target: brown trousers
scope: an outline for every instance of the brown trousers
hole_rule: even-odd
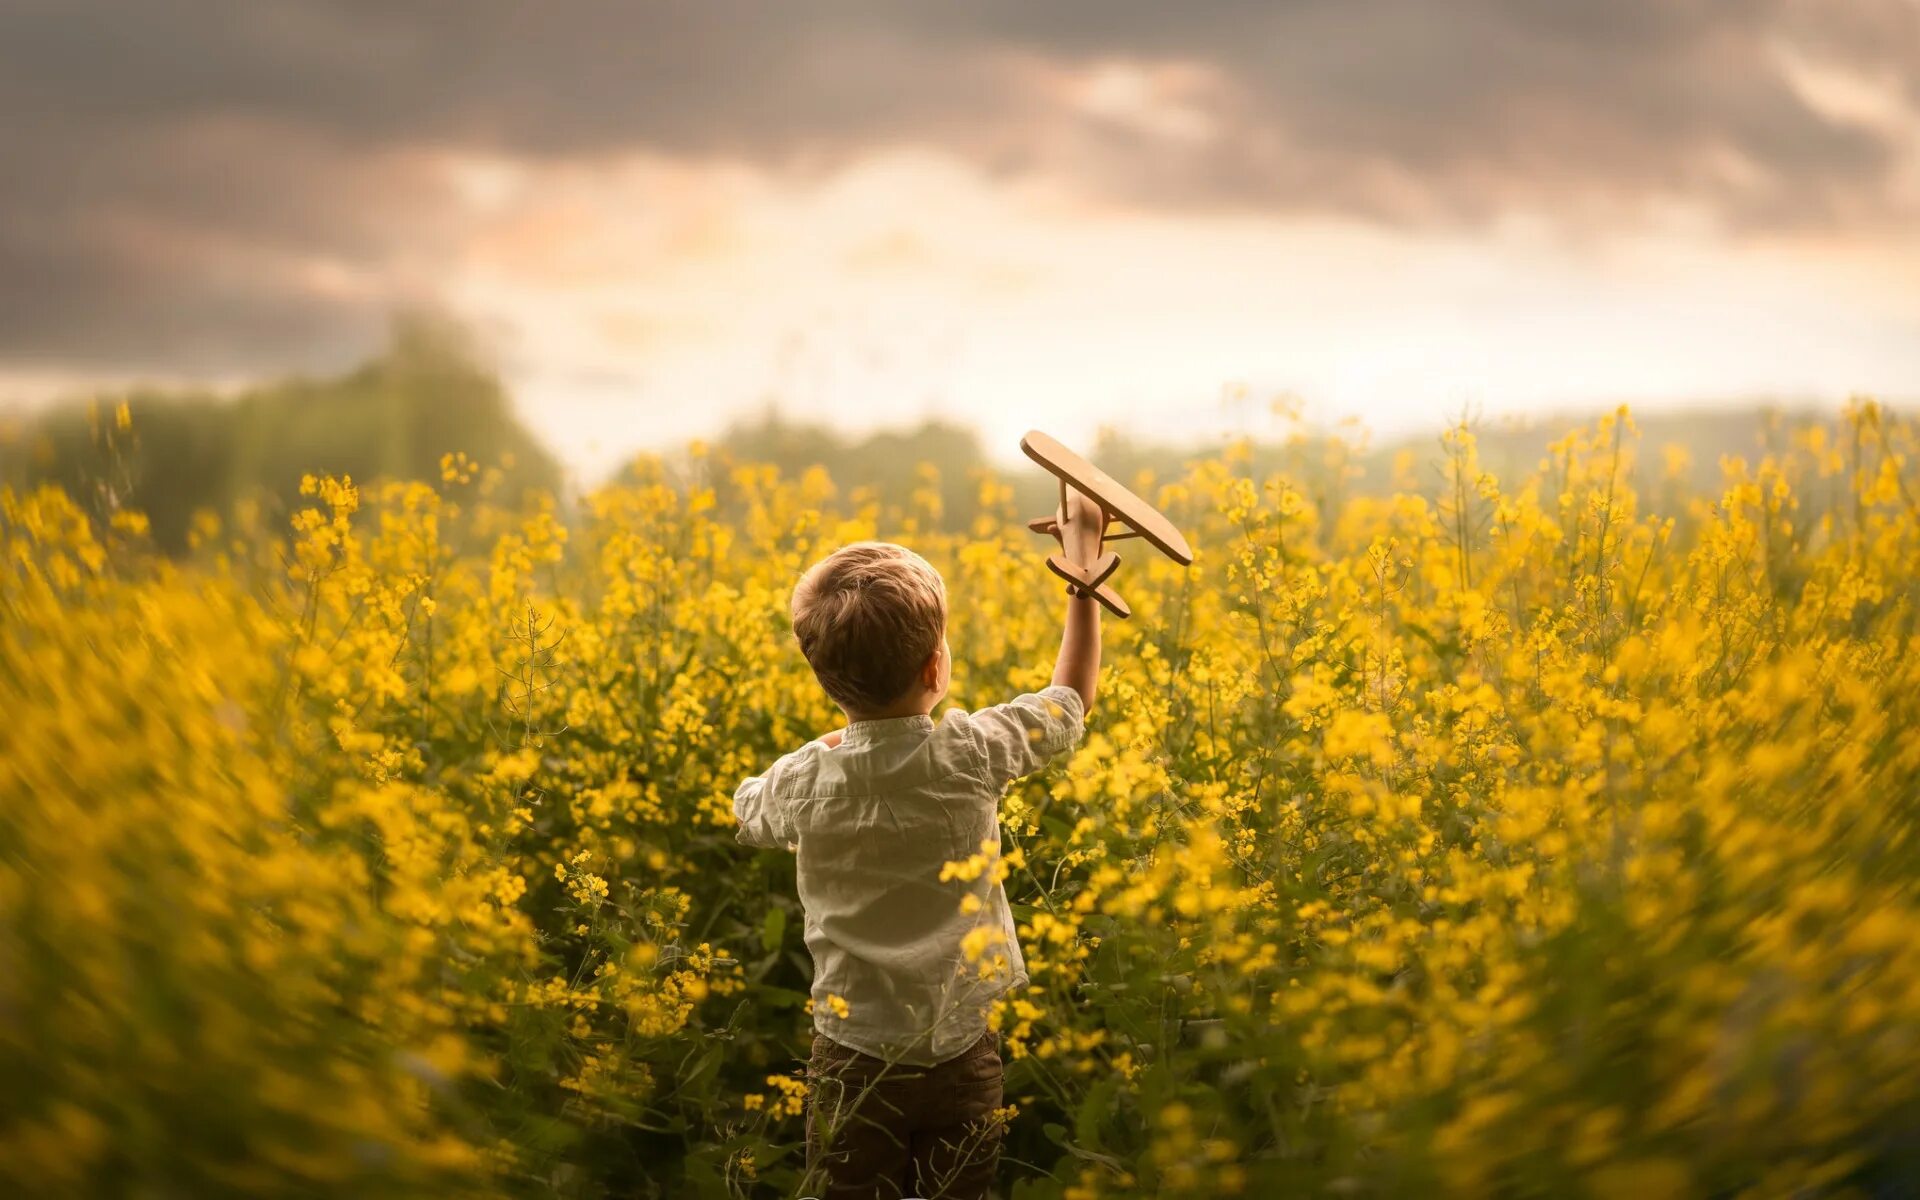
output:
[[[985,1200],[997,1170],[1003,1127],[989,1116],[1002,1103],[1002,1066],[996,1034],[990,1032],[955,1058],[931,1067],[890,1064],[816,1035],[809,1069],[811,1093],[807,1135],[808,1179],[802,1193],[832,1200],[923,1198],[927,1200]]]

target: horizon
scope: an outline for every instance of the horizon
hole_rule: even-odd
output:
[[[1111,436],[1131,449],[1189,457],[1210,455],[1237,441],[1272,448],[1295,438],[1349,440],[1371,453],[1404,450],[1464,422],[1481,437],[1574,431],[1618,412],[1630,415],[1638,427],[1693,420],[1734,426],[1764,418],[1837,420],[1850,402],[1866,399],[1893,413],[1920,407],[1913,398],[1854,393],[1842,397],[1764,395],[1678,398],[1668,403],[1597,402],[1534,410],[1488,411],[1469,404],[1376,424],[1356,414],[1330,414],[1295,394],[1257,395],[1243,385],[1227,384],[1210,406],[1219,423],[1196,422],[1189,408],[1183,427],[1127,425],[1094,418],[1070,429],[1055,424],[1046,430],[1077,446],[1093,449]],[[510,408],[529,437],[554,459],[569,490],[590,489],[611,481],[637,458],[650,455],[671,458],[693,448],[780,426],[796,431],[830,433],[847,449],[856,449],[874,437],[908,436],[936,426],[957,430],[973,439],[985,464],[1001,470],[1026,466],[1018,439],[1037,424],[1015,421],[1003,429],[953,413],[927,412],[842,427],[820,413],[795,409],[775,396],[718,417],[712,426],[617,447],[594,447],[589,465],[563,454],[528,413],[512,382],[463,326],[438,325],[455,333],[475,364],[499,379]],[[5,435],[6,419],[129,401],[140,402],[229,404],[294,385],[326,385],[379,361],[385,346],[338,371],[288,371],[228,382],[122,379],[40,396],[23,403],[0,394],[0,435]]]
[[[1324,414],[1298,395],[1258,396],[1229,384],[1215,401],[1224,423],[1177,431],[1128,427],[1097,420],[1062,436],[1073,445],[1094,449],[1111,435],[1132,449],[1190,457],[1212,455],[1238,440],[1271,448],[1295,438],[1355,441],[1369,453],[1403,450],[1424,439],[1433,439],[1462,422],[1482,437],[1575,430],[1618,412],[1630,415],[1638,428],[1692,420],[1731,424],[1763,418],[1837,420],[1850,402],[1866,399],[1893,413],[1920,407],[1914,400],[1857,393],[1841,398],[1765,396],[1684,399],[1649,406],[1597,403],[1534,411],[1486,412],[1468,405],[1389,425],[1369,424],[1363,416]],[[671,458],[693,448],[776,427],[833,434],[844,448],[857,448],[873,437],[910,436],[935,426],[958,430],[973,439],[985,463],[1001,470],[1028,465],[1017,443],[1034,424],[1022,424],[1000,437],[981,422],[935,412],[843,428],[816,413],[794,411],[773,398],[729,415],[708,430],[597,452],[598,469],[589,475],[557,450],[524,411],[510,380],[500,377],[508,404],[528,436],[556,461],[568,489],[592,489],[612,480],[637,458],[650,455]],[[292,385],[327,385],[379,360],[377,354],[338,372],[282,372],[228,384],[134,380],[108,382],[95,388],[48,394],[23,404],[0,395],[0,445],[6,441],[8,416],[31,419],[61,409],[72,411],[124,401],[141,402],[230,404]],[[476,363],[497,375],[498,366],[478,352]]]

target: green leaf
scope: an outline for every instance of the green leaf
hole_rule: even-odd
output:
[[[808,993],[770,985],[760,985],[755,994],[761,1006],[769,1010],[796,1009],[803,1007],[810,997]]]
[[[1087,1147],[1100,1148],[1103,1143],[1100,1133],[1101,1127],[1112,1111],[1117,1089],[1116,1081],[1109,1076],[1095,1083],[1079,1106],[1075,1119],[1075,1133],[1077,1141]]]
[[[784,908],[777,905],[768,910],[761,929],[761,943],[764,950],[771,952],[777,950],[782,944],[787,923],[787,916]]]

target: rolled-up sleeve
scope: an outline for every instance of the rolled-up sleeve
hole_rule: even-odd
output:
[[[971,713],[969,721],[984,759],[989,782],[998,787],[1033,772],[1078,743],[1084,730],[1084,705],[1078,693],[1066,686],[1052,685],[1039,692],[1021,695],[1008,702]]]
[[[738,822],[737,841],[756,848],[792,849],[798,839],[790,808],[780,787],[781,778],[793,755],[778,760],[762,775],[746,778],[736,789],[733,799],[733,812]]]

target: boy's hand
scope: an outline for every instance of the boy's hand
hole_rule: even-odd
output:
[[[830,748],[837,748],[841,743],[845,730],[843,728],[834,730],[822,736],[819,740]]]

